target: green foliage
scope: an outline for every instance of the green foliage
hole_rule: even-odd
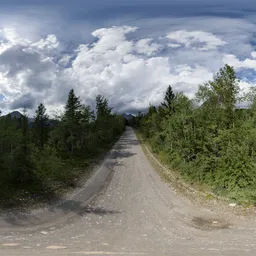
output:
[[[150,143],[154,152],[158,154],[162,160],[175,169],[178,169],[185,179],[195,182],[208,185],[215,193],[227,196],[240,201],[245,201],[256,202],[256,103],[255,90],[244,96],[244,100],[252,99],[252,104],[250,109],[236,109],[235,104],[242,101],[238,85],[238,80],[232,67],[225,65],[214,77],[213,81],[210,81],[200,86],[196,96],[195,100],[190,100],[181,93],[174,94],[170,86],[168,88],[165,96],[164,101],[158,109],[152,106],[149,107],[148,113],[144,115],[140,122],[140,130],[144,136]],[[199,102],[200,106],[194,103]]]
[[[44,190],[52,190],[74,185],[76,180],[87,168],[89,162],[103,152],[123,133],[125,128],[123,117],[112,113],[112,109],[108,106],[108,101],[102,96],[96,97],[96,117],[90,106],[83,105],[72,89],[69,93],[64,113],[55,120],[51,120],[46,113],[46,109],[43,104],[39,105],[36,111],[35,119],[31,127],[25,114],[18,118],[14,118],[9,115],[0,118],[0,193],[4,191],[8,191],[10,198],[19,196],[19,191],[27,191],[29,195],[34,193],[38,193],[42,194]]]
[[[47,146],[42,149],[41,149],[34,147],[34,149],[32,153],[32,160],[34,164],[34,172],[37,177],[45,183],[47,184],[51,184],[51,182],[62,182],[63,180],[64,175],[67,171],[71,173],[70,170],[67,170],[64,165],[62,160],[58,157],[57,152],[53,147]]]
[[[175,95],[173,91],[171,86],[168,86],[164,99],[164,100],[159,108],[159,110],[160,114],[164,117],[171,116],[174,112],[175,114],[175,108],[174,103],[175,99]]]
[[[32,132],[34,142],[39,148],[43,149],[44,146],[48,139],[49,131],[49,118],[47,114],[46,115],[46,110],[45,106],[41,103],[36,111],[36,113],[35,120],[33,124],[33,128]]]
[[[124,119],[115,114],[111,114],[111,109],[108,104],[108,102],[103,96],[99,95],[96,98],[96,117],[94,129],[96,136],[96,145],[107,144],[111,142],[116,136],[117,135],[121,134],[124,130]]]
[[[96,111],[97,120],[100,120],[101,118],[105,118],[109,117],[111,113],[111,109],[108,105],[108,102],[103,96],[99,95],[96,98],[96,109],[97,113]]]

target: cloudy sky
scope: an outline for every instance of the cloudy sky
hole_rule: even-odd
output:
[[[172,85],[175,91],[182,91],[191,98],[197,90],[199,84],[211,79],[216,71],[226,63],[234,66],[241,80],[240,85],[243,89],[256,85],[256,0],[217,0],[213,1],[199,0],[71,0],[0,0],[0,109],[5,113],[26,107],[31,116],[39,103],[43,102],[50,113],[61,110],[69,92],[72,87],[84,103],[91,105],[97,94],[104,94],[117,112],[132,112],[145,109],[149,104],[159,104],[168,85]]]

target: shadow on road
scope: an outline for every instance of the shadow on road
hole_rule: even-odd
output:
[[[116,150],[109,158],[109,159],[116,160],[122,158],[128,158],[133,156],[137,154],[135,153],[133,153],[129,151],[121,150]]]
[[[68,200],[58,195],[53,191],[47,191],[47,188],[45,188],[48,194],[46,200],[43,195],[37,194],[33,195],[36,203],[43,205],[46,210],[42,210],[42,212],[45,212],[45,215],[40,213],[41,209],[40,208],[39,214],[34,212],[30,210],[31,204],[25,202],[20,204],[18,208],[15,211],[13,208],[2,210],[2,212],[0,208],[0,229],[3,224],[9,224],[15,227],[23,227],[35,225],[39,225],[47,222],[47,214],[51,213],[51,215],[55,218],[67,215],[73,215],[82,216],[88,214],[106,215],[113,214],[119,214],[120,212],[110,209],[106,209],[98,207],[94,207],[90,205],[84,205],[85,203],[80,200],[76,200],[72,199]],[[128,131],[128,136],[122,137],[108,156],[107,159],[106,167],[112,170],[117,166],[122,165],[119,160],[128,158],[132,157],[137,154],[133,152],[132,147],[140,144],[140,140],[134,140],[134,136],[130,135]],[[45,192],[43,190],[42,194]]]
[[[87,205],[85,206],[84,207],[83,202],[72,200],[67,200],[65,203],[57,207],[57,209],[59,209],[65,213],[69,213],[71,212],[81,216],[88,214],[104,215],[115,214],[121,213],[121,212],[113,210],[105,209],[101,207],[95,207]]]
[[[66,200],[64,203],[50,207],[48,211],[44,213],[44,217],[30,214],[30,212],[23,209],[18,212],[6,212],[1,216],[1,220],[7,224],[11,224],[12,227],[22,228],[45,224],[45,223],[49,222],[53,222],[60,217],[66,216],[66,219],[76,216],[84,216],[88,214],[93,214],[101,216],[115,214],[120,214],[121,212],[119,211],[107,209],[100,207],[95,207],[90,205],[86,205],[82,202],[74,200]],[[47,216],[49,215],[49,219]],[[49,213],[50,211],[51,215]]]

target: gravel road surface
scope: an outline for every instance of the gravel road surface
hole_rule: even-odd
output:
[[[134,132],[130,127],[127,130],[108,155],[102,165],[90,180],[71,194],[57,205],[30,212],[2,213],[0,217],[0,255],[6,256],[13,255],[25,256],[48,255],[149,255],[155,256],[168,255],[231,255],[256,255],[256,219],[238,216],[215,207],[206,207],[192,201],[179,194],[161,179],[146,157]]]

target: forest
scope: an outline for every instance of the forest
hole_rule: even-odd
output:
[[[190,99],[182,93],[174,93],[171,86],[168,87],[163,101],[159,107],[150,106],[146,114],[141,113],[132,119],[132,125],[137,128],[154,152],[170,169],[177,173],[186,181],[191,184],[197,184],[218,195],[240,202],[256,204],[256,105],[255,88],[243,94],[238,85],[238,79],[233,68],[225,64],[214,77],[212,81],[209,81],[200,86],[194,98]],[[246,103],[244,108],[239,107],[242,103]]]
[[[130,120],[130,124],[140,133],[156,155],[173,171],[178,173],[186,182],[204,187],[217,195],[223,196],[239,202],[256,203],[256,95],[254,87],[244,94],[239,86],[239,81],[233,68],[226,64],[214,77],[213,80],[200,85],[194,98],[190,99],[181,92],[174,93],[172,86],[168,87],[162,102],[159,106],[150,105],[146,113],[139,113]],[[88,166],[100,155],[107,151],[125,130],[125,124],[123,116],[114,114],[106,98],[98,94],[95,100],[95,111],[89,106],[82,103],[72,89],[68,96],[64,112],[52,119],[48,116],[44,105],[40,104],[35,112],[34,120],[32,124],[24,112],[18,119],[9,115],[0,117],[0,204],[10,206],[17,205],[19,199],[35,201],[49,197],[52,193],[68,187],[75,186],[75,181],[83,174],[89,171]],[[240,107],[243,102],[244,108]]]
[[[45,200],[65,188],[75,186],[76,180],[83,174],[89,171],[89,165],[99,156],[108,150],[124,131],[125,127],[123,117],[112,113],[112,109],[109,105],[107,99],[100,95],[97,96],[95,102],[96,107],[94,112],[90,106],[83,104],[72,88],[69,93],[64,112],[54,118],[50,118],[47,113],[45,106],[41,103],[35,112],[34,122],[30,122],[25,112],[19,117],[14,117],[10,115],[0,116],[0,205],[7,207],[11,207],[20,204],[22,200],[31,203],[42,200]]]

